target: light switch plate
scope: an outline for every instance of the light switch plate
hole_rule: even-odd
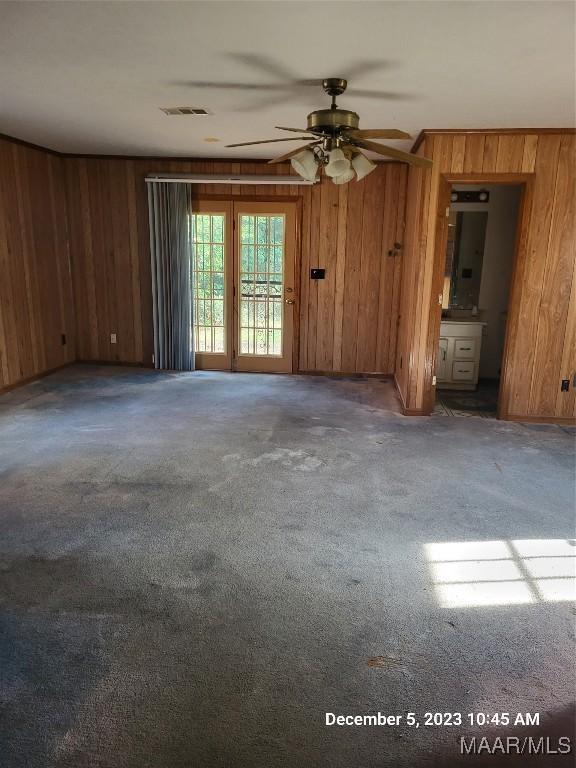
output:
[[[111,333],[110,336],[110,343],[112,344],[116,344],[117,342],[117,334],[115,333]]]

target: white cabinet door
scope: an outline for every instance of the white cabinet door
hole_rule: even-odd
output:
[[[449,342],[448,338],[439,338],[439,347],[436,365],[436,376],[438,382],[447,380],[449,378],[448,371],[449,371],[448,364],[448,352]]]

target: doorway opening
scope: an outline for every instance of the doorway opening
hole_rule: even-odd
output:
[[[191,286],[193,302],[192,330],[197,368],[202,369],[285,373],[293,370],[294,331],[296,302],[294,289],[296,204],[283,202],[204,201],[195,202],[190,218],[191,262]]]
[[[502,373],[510,292],[512,281],[522,190],[521,184],[456,184],[451,185],[442,300],[442,314],[439,343],[436,359],[436,401],[434,413],[445,416],[477,416],[487,418],[497,418],[500,381]]]

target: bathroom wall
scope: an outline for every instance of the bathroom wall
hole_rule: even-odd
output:
[[[484,333],[480,363],[480,378],[497,379],[500,375],[504,345],[510,288],[513,265],[518,213],[521,194],[520,186],[490,186],[490,203],[478,307],[480,312],[481,319],[487,323]]]

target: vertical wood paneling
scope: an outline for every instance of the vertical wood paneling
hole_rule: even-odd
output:
[[[309,275],[304,275],[303,279],[308,281],[308,305],[306,318],[307,328],[307,347],[306,352],[307,366],[305,370],[317,370],[316,358],[317,346],[316,342],[317,336],[318,314],[318,281],[309,279]],[[310,268],[322,267],[319,258],[320,230],[320,217],[324,185],[321,184],[311,190],[310,207],[310,225],[309,256]]]
[[[345,282],[346,278],[346,242],[348,207],[348,194],[349,184],[339,186],[338,197],[338,228],[336,250],[335,283],[334,296],[334,317],[333,350],[332,370],[341,371],[342,355],[342,338]]]
[[[466,135],[458,135],[453,137],[453,143],[451,163],[451,173],[462,173],[464,170],[464,164],[466,149]]]
[[[335,280],[336,270],[338,215],[338,186],[329,182],[322,184],[320,209],[318,254],[319,264],[326,269],[325,279],[317,281],[317,312],[315,342],[316,349],[315,360],[315,369],[324,371],[332,369],[334,337],[333,335],[334,321]]]
[[[362,248],[364,195],[366,186],[365,181],[358,183],[350,184],[348,194],[346,245],[346,278],[343,309],[342,352],[342,371],[354,371],[356,367],[356,348],[358,341],[358,307],[361,300],[360,291],[360,277]]]
[[[311,197],[312,191],[310,187],[306,187],[303,191],[302,201],[301,252],[301,269],[299,279],[299,316],[300,320],[299,337],[299,358],[298,365],[301,370],[309,370],[308,359],[308,314],[310,282],[309,278],[310,262],[310,237]]]
[[[571,282],[571,290],[566,325],[566,332],[563,345],[561,365],[561,378],[569,378],[576,369],[576,259]],[[562,418],[576,418],[576,388],[572,387],[569,393],[558,391],[555,407],[555,414]]]
[[[574,189],[576,182],[575,137],[573,133],[563,134],[543,131],[539,134],[504,133],[466,134],[463,174],[531,174],[524,196],[523,214],[517,249],[517,259],[509,311],[501,406],[505,416],[512,418],[573,418],[576,412],[576,397],[573,386],[569,393],[560,393],[561,378],[572,379],[576,372],[575,241]],[[430,239],[439,231],[437,189],[441,175],[455,173],[460,164],[461,136],[430,132],[425,138],[423,154],[434,159],[434,170],[426,172],[430,189],[428,196],[425,182],[419,193],[418,179],[421,172],[410,170],[406,222],[406,251],[403,269],[401,320],[395,376],[408,411],[429,412],[431,387],[430,378],[438,317],[435,281],[427,283],[431,261],[443,259]],[[453,140],[451,151],[446,149],[451,136]],[[423,253],[422,240],[427,242],[427,252]],[[400,368],[400,358],[408,369]]]
[[[468,173],[477,173],[482,171],[485,143],[486,137],[482,134],[467,134],[465,144],[465,157],[464,161],[463,172]]]
[[[485,140],[482,166],[480,172],[487,173],[495,172],[496,168],[499,140],[499,136],[495,134],[486,135]]]
[[[401,252],[394,257],[394,272],[392,288],[393,294],[389,325],[387,362],[382,361],[382,367],[386,370],[395,371],[396,350],[400,317],[400,297],[402,266],[402,257],[404,253],[406,200],[407,186],[407,168],[403,166],[398,166],[399,175],[398,184],[398,203],[396,213],[396,220],[395,231],[392,245],[398,242],[401,246]]]
[[[364,180],[366,185],[362,218],[362,241],[359,288],[361,300],[358,307],[357,336],[362,342],[356,344],[356,364],[354,370],[361,372],[373,372],[377,370],[376,359],[378,336],[378,314],[380,294],[380,285],[386,257],[382,250],[382,226],[384,214],[382,207],[383,194],[386,179],[382,175],[373,173]]]
[[[58,156],[0,139],[0,387],[7,387],[72,361],[75,357],[72,294],[67,242],[68,238],[66,204],[63,185],[64,161]],[[62,334],[66,334],[67,344],[62,344]]]
[[[131,289],[133,305],[132,327],[132,333],[134,341],[134,361],[143,361],[143,348],[140,290],[140,270],[138,246],[138,231],[137,210],[136,179],[133,162],[129,161],[124,168],[127,198],[128,218],[128,240],[130,267],[132,282]]]
[[[536,155],[539,137],[537,134],[527,134],[524,138],[524,144],[521,171],[524,173],[534,173]]]
[[[560,135],[540,136],[535,167],[535,173],[539,183],[535,184],[529,220],[529,227],[522,279],[519,306],[509,308],[509,314],[517,314],[516,326],[517,332],[514,348],[514,356],[511,361],[513,370],[523,373],[518,375],[508,399],[509,413],[530,414],[530,394],[534,370],[535,344],[540,315],[540,307],[544,283],[544,274],[549,241],[560,145]]]
[[[495,172],[508,173],[520,173],[522,169],[523,155],[524,151],[525,137],[521,135],[502,135],[498,137],[498,144],[496,164]]]
[[[416,407],[410,397],[410,380],[415,374],[413,356],[416,346],[414,342],[415,332],[414,321],[417,303],[417,285],[419,281],[419,270],[425,251],[425,241],[422,234],[425,230],[425,222],[421,212],[426,209],[424,203],[430,184],[430,171],[425,171],[419,168],[411,167],[408,173],[406,197],[406,224],[402,262],[402,273],[399,323],[395,372],[397,384],[406,409],[411,410]],[[426,137],[418,152],[424,156],[429,156],[429,152],[431,140]]]
[[[404,215],[404,200],[401,191],[405,186],[405,171],[399,164],[390,169],[385,190],[386,196],[398,201],[396,206],[386,205],[382,215],[382,224],[381,241],[379,250],[381,261],[378,304],[378,324],[376,336],[376,358],[375,365],[378,370],[394,370],[394,360],[390,361],[390,349],[394,348],[397,328],[398,316],[396,274],[401,257],[394,247],[394,243],[398,242],[402,246],[402,233],[397,234],[397,225],[398,215],[403,221]]]
[[[574,144],[568,136],[563,136],[558,159],[558,170],[554,192],[549,241],[538,316],[538,322],[529,409],[529,414],[554,413],[558,392],[548,384],[552,381],[559,381],[563,378],[572,378],[573,370],[562,374],[564,335],[557,330],[567,328],[572,280],[576,258],[576,215],[574,178],[575,160]],[[570,392],[565,398],[570,400]]]
[[[230,194],[301,198],[300,274],[295,287],[299,292],[299,369],[307,371],[364,372],[392,373],[394,361],[399,297],[399,257],[385,256],[397,238],[401,241],[406,175],[405,167],[396,163],[380,164],[364,181],[339,187],[324,179],[317,186],[300,188],[278,185],[272,187],[200,185],[195,191],[197,197]],[[291,166],[244,162],[66,159],[71,222],[71,247],[74,266],[74,284],[78,302],[79,358],[150,363],[152,353],[149,245],[145,177],[149,172],[242,173],[289,173]],[[311,282],[308,272],[313,266],[326,269],[326,279]],[[110,345],[110,333],[118,333],[118,344]],[[384,240],[384,221],[389,233]]]

